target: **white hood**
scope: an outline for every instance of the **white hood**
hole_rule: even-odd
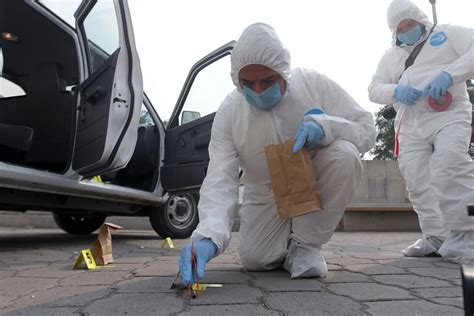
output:
[[[408,0],[395,0],[388,6],[387,19],[388,25],[392,33],[392,36],[395,44],[396,40],[396,33],[398,25],[402,20],[407,19],[411,19],[416,21],[425,25],[427,30],[431,29],[433,25],[426,14],[414,3]]]
[[[281,75],[284,80],[288,83],[291,75],[291,69],[290,64],[291,58],[288,49],[285,47],[272,27],[263,23],[256,23],[249,26],[245,29],[235,45],[231,55],[231,77],[233,82],[240,92],[239,77],[239,73],[242,68],[251,64],[258,64],[263,65],[273,70]]]

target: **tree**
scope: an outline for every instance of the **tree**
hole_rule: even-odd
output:
[[[382,112],[391,105],[386,105],[376,112],[375,124],[377,128],[378,134],[376,138],[376,144],[374,148],[370,152],[373,156],[373,160],[394,160],[394,141],[395,137],[394,124],[394,119],[387,120],[382,116]]]
[[[471,103],[474,103],[474,79],[472,79],[467,81],[467,87]]]

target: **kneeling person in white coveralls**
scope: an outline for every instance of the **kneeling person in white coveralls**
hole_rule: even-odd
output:
[[[375,144],[375,128],[372,115],[357,104],[354,99],[332,80],[312,70],[290,68],[290,53],[282,43],[272,27],[258,22],[246,28],[236,44],[231,56],[231,76],[236,88],[224,100],[218,110],[213,125],[209,151],[210,161],[207,173],[200,192],[199,211],[200,223],[192,235],[199,279],[203,278],[205,266],[209,260],[220,254],[228,247],[239,193],[239,166],[243,171],[243,201],[240,211],[240,241],[239,252],[242,265],[249,270],[270,270],[282,267],[291,273],[291,278],[323,276],[327,271],[327,265],[320,252],[323,245],[329,241],[345,209],[362,174],[360,154],[369,150]],[[312,160],[316,169],[316,176],[324,209],[288,220],[279,219],[264,150],[265,146],[280,143],[296,137],[294,151],[298,152],[304,145],[316,153]],[[182,251],[179,266],[185,284],[196,282],[191,259],[191,245],[187,245]]]

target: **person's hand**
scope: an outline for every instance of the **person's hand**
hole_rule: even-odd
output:
[[[425,88],[423,92],[424,95],[429,95],[436,100],[440,100],[446,93],[449,88],[453,85],[453,81],[452,76],[448,73],[444,71],[434,79]]]
[[[395,90],[395,99],[398,101],[410,106],[414,106],[419,97],[423,95],[423,92],[410,86],[406,85],[398,85]]]
[[[182,249],[180,258],[179,263],[179,269],[180,269],[183,282],[186,285],[197,283],[197,279],[201,280],[204,276],[204,273],[206,265],[217,253],[217,247],[214,242],[209,239],[203,239],[198,241],[194,242],[194,256],[196,261],[195,264],[192,260],[192,244],[188,244]],[[197,277],[195,272],[197,269]]]
[[[323,127],[318,123],[312,120],[308,120],[301,123],[298,128],[296,134],[295,139],[295,143],[293,148],[293,152],[295,153],[299,152],[304,145],[308,148],[312,148],[319,144],[324,137],[325,137],[325,133]]]

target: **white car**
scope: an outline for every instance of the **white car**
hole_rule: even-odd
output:
[[[207,100],[205,90],[192,90],[202,70],[212,68],[224,69],[222,76],[228,78],[228,66],[215,68],[215,61],[228,60],[234,42],[228,43],[197,62],[191,70],[166,128],[143,91],[142,75],[134,38],[127,0],[85,0],[78,4],[74,14],[75,22],[72,26],[49,7],[46,0],[1,0],[0,5],[0,60],[3,59],[0,82],[0,182],[0,209],[16,211],[41,210],[53,212],[56,223],[66,232],[74,234],[88,234],[99,228],[107,216],[148,216],[155,231],[163,237],[184,238],[189,236],[198,223],[197,205],[198,191],[206,173],[211,127],[218,104],[212,101],[212,111],[196,111],[196,104]],[[216,78],[209,86],[220,84],[222,78]],[[210,81],[207,74],[203,83]],[[232,87],[229,77],[228,87]]]

